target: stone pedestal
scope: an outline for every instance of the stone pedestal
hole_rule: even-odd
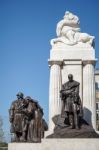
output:
[[[99,140],[97,139],[45,139],[41,142],[43,143],[36,143],[38,144],[34,143],[12,143],[8,144],[8,150],[61,150],[59,149],[64,150],[98,150],[99,148]]]
[[[50,57],[49,61],[50,69],[50,77],[49,96],[49,134],[53,133],[54,125],[52,121],[52,117],[58,114],[60,114],[61,110],[61,101],[59,97],[59,92],[61,88],[62,84],[68,81],[68,74],[73,74],[74,78],[74,80],[78,81],[80,84],[80,95],[82,103],[84,110],[84,118],[89,124],[93,126],[94,129],[96,129],[96,115],[95,108],[96,110],[95,101],[95,87],[94,72],[96,60],[95,55],[95,51],[93,47],[85,44],[80,44],[72,46],[69,46],[62,43],[56,43],[52,48],[50,52]]]

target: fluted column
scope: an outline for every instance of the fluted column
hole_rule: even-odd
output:
[[[60,97],[61,81],[61,66],[62,62],[60,61],[49,61],[50,67],[50,78],[49,93],[49,132],[52,133],[55,125],[54,124],[52,120],[52,117],[56,115],[61,113],[61,102]]]
[[[88,123],[92,125],[95,130],[96,128],[96,107],[95,92],[95,74],[94,76],[95,68],[95,62],[97,61],[93,60],[95,61],[84,61],[83,64],[84,64],[83,71],[83,100],[84,114],[84,118]]]

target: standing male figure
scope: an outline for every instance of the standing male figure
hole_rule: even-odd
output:
[[[16,100],[13,102],[12,103],[9,111],[10,121],[12,127],[11,129],[11,133],[14,133],[14,141],[17,142],[25,142],[26,140],[26,136],[28,125],[28,116],[25,114],[27,114],[27,110],[28,104],[26,100],[25,101],[23,93],[19,92],[16,96],[17,96],[17,100]]]
[[[68,76],[68,80],[70,81],[68,81],[62,85],[62,90],[60,91],[61,95],[62,103],[62,116],[65,111],[67,116],[67,117],[69,121],[69,123],[73,129],[74,128],[79,129],[79,115],[82,111],[81,102],[79,95],[79,87],[80,83],[76,81],[73,80],[73,76],[74,75],[70,74]]]

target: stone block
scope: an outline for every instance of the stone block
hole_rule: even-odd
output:
[[[42,143],[9,143],[8,146],[8,150],[99,150],[99,139],[95,139],[91,138],[93,139],[46,139],[42,140]]]

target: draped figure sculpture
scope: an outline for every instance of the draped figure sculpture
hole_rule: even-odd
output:
[[[58,43],[63,43],[70,46],[80,44],[86,43],[89,47],[90,46],[94,45],[94,36],[90,36],[90,35],[86,33],[82,33],[81,34],[79,25],[80,23],[79,18],[75,15],[68,11],[67,10],[64,16],[62,21],[58,22],[56,30],[57,38],[51,40],[51,45],[53,46]]]

